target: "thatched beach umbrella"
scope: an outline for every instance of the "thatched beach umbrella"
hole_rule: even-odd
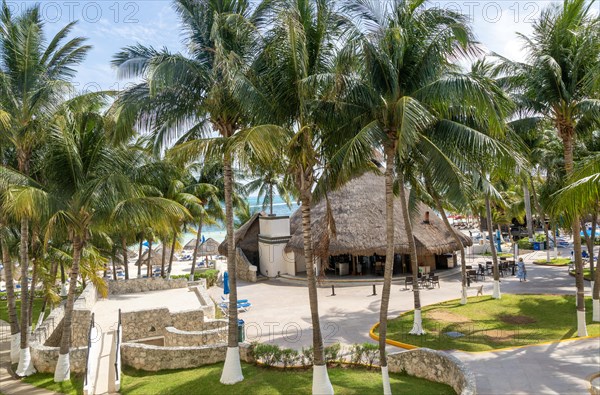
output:
[[[244,224],[234,232],[235,244],[236,247],[248,252],[254,252],[258,253],[258,246],[259,222],[258,217],[267,213],[262,212],[257,212]],[[222,255],[226,255],[227,251],[227,237],[218,248],[218,252]]]
[[[370,256],[374,254],[385,255],[386,249],[385,185],[383,176],[372,173],[366,173],[351,181],[338,190],[328,194],[328,198],[331,216],[327,211],[327,201],[324,199],[313,205],[311,212],[312,216],[313,248],[316,254],[321,256],[350,254]],[[412,213],[412,224],[418,255],[442,254],[457,251],[459,247],[449,231],[431,209],[420,202]],[[400,200],[397,197],[394,203],[395,227],[395,253],[400,254],[410,254],[408,241],[404,227]],[[292,251],[296,254],[303,255],[304,251],[302,228],[301,224],[302,218],[300,208],[290,218],[292,236],[286,247],[286,251]],[[464,245],[472,245],[471,239],[461,233],[457,232]],[[335,227],[335,234],[332,234],[332,221]]]

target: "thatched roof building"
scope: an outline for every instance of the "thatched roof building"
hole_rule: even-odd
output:
[[[328,194],[328,199],[332,214],[334,227],[328,219],[327,210],[327,203],[325,199],[313,205],[311,211],[313,239],[313,249],[322,256],[328,256],[347,254],[368,256],[373,254],[386,255],[386,213],[384,177],[373,173],[366,173],[349,182],[337,191]],[[437,255],[457,251],[459,247],[450,232],[433,211],[421,202],[412,216],[412,224],[418,255]],[[396,198],[394,203],[395,249],[396,254],[409,254],[410,252],[404,225],[400,199]],[[286,247],[286,251],[292,251],[297,255],[304,255],[301,221],[301,210],[299,209],[290,217],[291,237]],[[472,245],[471,240],[460,232],[456,232],[461,239],[464,245]],[[426,222],[426,212],[430,218]],[[333,227],[336,234],[332,235]]]
[[[260,231],[258,217],[266,214],[262,212],[257,212],[244,224],[234,232],[235,246],[240,248],[246,252],[253,252],[258,253],[258,236]],[[228,241],[226,236],[224,240],[218,247],[218,252],[223,255],[227,255],[227,249]]]
[[[154,265],[162,265],[162,259],[163,247],[159,246],[152,249],[151,264]],[[147,264],[149,253],[149,249],[143,252],[141,259],[143,265]],[[171,249],[168,246],[166,249],[166,262],[168,263],[169,258]],[[139,265],[139,259],[136,263],[136,265]]]
[[[200,244],[198,250],[198,256],[205,256],[218,255],[220,251],[218,251],[220,244],[219,242],[212,238],[205,239],[205,242]],[[193,252],[196,242],[196,238],[193,238],[185,245],[184,250],[188,251]]]

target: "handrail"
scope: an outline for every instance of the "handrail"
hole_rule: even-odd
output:
[[[118,324],[116,335],[116,342],[115,359],[114,368],[115,366],[116,379],[115,381],[119,381],[120,366],[119,362],[120,358],[120,354],[121,334],[122,329],[121,316],[121,309],[119,309]]]
[[[92,330],[95,326],[95,316],[93,312],[91,315],[91,320],[90,327],[88,333],[88,341],[87,350],[86,363],[85,376],[84,387],[88,387],[88,378],[89,368],[90,354],[91,342]]]

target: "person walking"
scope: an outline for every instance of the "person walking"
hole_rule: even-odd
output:
[[[525,266],[525,264],[523,258],[519,258],[517,265],[517,277],[519,278],[520,282],[525,281],[526,281],[527,273]]]

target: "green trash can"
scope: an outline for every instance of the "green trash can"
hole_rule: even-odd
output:
[[[244,326],[244,322],[242,319],[238,319],[238,342],[244,342],[245,340]]]

